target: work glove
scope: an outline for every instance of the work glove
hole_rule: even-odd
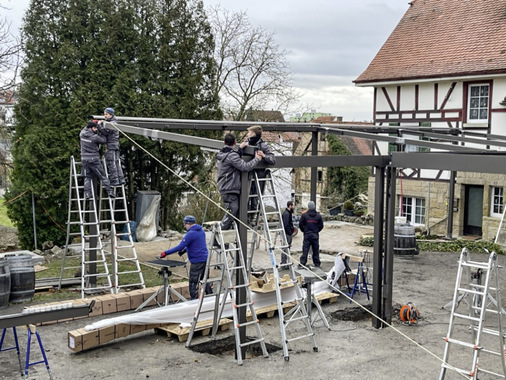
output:
[[[165,250],[164,252],[163,252],[160,254],[160,258],[165,258],[166,256]]]
[[[184,249],[180,251],[179,250],[178,255],[181,257],[182,256],[187,252],[186,249]]]

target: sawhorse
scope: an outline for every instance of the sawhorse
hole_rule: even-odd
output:
[[[16,327],[12,327],[15,342],[15,346],[10,347],[6,348],[2,348],[7,328],[3,328],[2,335],[0,341],[0,351],[6,351],[16,349],[19,363],[20,367],[21,375],[27,380],[28,376],[29,367],[36,365],[36,364],[45,363],[49,376],[51,380],[53,379],[52,375],[47,358],[46,354],[41,341],[40,335],[35,326],[35,325],[30,324],[26,325],[28,333],[27,347],[26,352],[26,357],[24,371],[22,365],[20,355],[19,344],[17,334]],[[44,360],[37,361],[30,364],[30,353],[31,339],[33,334],[36,335],[43,359]]]
[[[353,285],[354,286],[350,287],[348,276],[349,273],[353,273],[353,271],[346,271],[346,269],[342,275],[342,279],[344,277],[348,291],[348,293],[344,292],[343,293],[350,297],[350,303],[352,302],[351,300],[356,292],[366,292],[368,301],[370,298],[368,287],[364,270],[364,265],[362,261],[359,261]]]
[[[319,316],[326,328],[330,330],[330,326],[321,306],[318,301],[316,297],[312,292],[312,284],[317,281],[321,281],[320,278],[326,279],[326,273],[318,268],[313,268],[312,270],[302,269],[296,269],[295,272],[302,277],[303,287],[306,287],[307,294],[306,297],[306,304],[309,320],[312,326]],[[316,307],[318,312],[312,319],[312,307],[313,303]]]

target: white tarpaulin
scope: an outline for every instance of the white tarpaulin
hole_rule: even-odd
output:
[[[191,325],[198,304],[198,300],[178,303],[145,311],[102,320],[89,325],[85,326],[85,330],[92,330],[124,323],[125,324],[139,325],[146,324],[164,324],[177,323]],[[256,309],[277,304],[276,295],[275,291],[263,293],[252,292],[252,299]],[[212,320],[215,302],[215,297],[205,297],[201,311],[200,320]],[[296,295],[294,287],[289,287],[281,290],[283,302],[290,302],[296,300]],[[312,293],[316,295],[329,291],[329,284],[324,281],[313,283]],[[228,318],[233,316],[229,296],[227,302],[223,311],[222,318]],[[306,290],[302,289],[304,299]]]

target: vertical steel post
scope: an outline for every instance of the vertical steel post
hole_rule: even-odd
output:
[[[383,233],[384,207],[385,203],[384,198],[385,167],[376,167],[375,180],[375,193],[374,216],[374,226],[373,269],[373,281],[372,304],[372,311],[374,315],[381,316],[382,314],[382,296],[383,260]],[[373,316],[372,321],[372,326],[377,329],[382,327],[381,321]]]
[[[392,310],[393,272],[394,250],[395,239],[394,234],[395,211],[396,193],[396,168],[391,166],[387,168],[387,186],[386,191],[387,195],[386,202],[386,224],[385,237],[384,274],[383,313],[382,317],[387,323],[391,323],[392,317]]]
[[[317,197],[316,199],[317,189],[317,176],[318,168],[316,167],[311,167],[310,190],[310,200],[314,201],[316,205],[317,203]],[[312,156],[318,156],[318,132],[316,132],[318,131],[312,132]],[[317,204],[317,210],[321,208],[321,205],[319,208]]]
[[[447,238],[451,239],[452,237],[453,223],[453,208],[455,193],[454,195],[455,189],[456,171],[451,171],[450,175],[449,192],[448,213]]]
[[[249,187],[249,183],[248,172],[241,172],[241,188],[239,214],[240,221],[247,221],[248,201],[250,188]],[[241,241],[242,252],[237,252],[236,255],[243,255],[244,264],[248,262],[247,257],[248,246],[247,241],[247,228],[245,223],[237,223],[239,231],[239,237]],[[238,319],[240,324],[242,325],[239,329],[240,341],[243,342],[247,341],[246,334],[246,326],[242,326],[246,322],[246,306],[238,308]],[[237,305],[245,305],[247,300],[246,297],[246,288],[239,286],[236,295],[237,299],[235,301]],[[237,270],[236,273],[236,284],[239,285],[245,284],[249,279],[244,279],[241,271]],[[245,357],[246,353],[246,347],[241,347],[242,357]],[[238,257],[236,257],[236,263],[240,262]]]

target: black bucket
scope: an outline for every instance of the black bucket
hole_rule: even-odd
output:
[[[9,270],[10,268],[11,283],[10,296],[9,301],[13,303],[18,303],[30,301],[34,298],[35,280],[35,274],[34,267],[32,263],[32,257],[29,255],[8,256]]]
[[[8,261],[4,259],[0,259],[0,309],[6,307],[8,303],[10,295],[11,280],[10,275],[9,265]]]
[[[415,227],[409,224],[395,224],[394,229],[394,234],[395,242],[394,253],[400,255],[417,255],[419,252],[416,244]]]

